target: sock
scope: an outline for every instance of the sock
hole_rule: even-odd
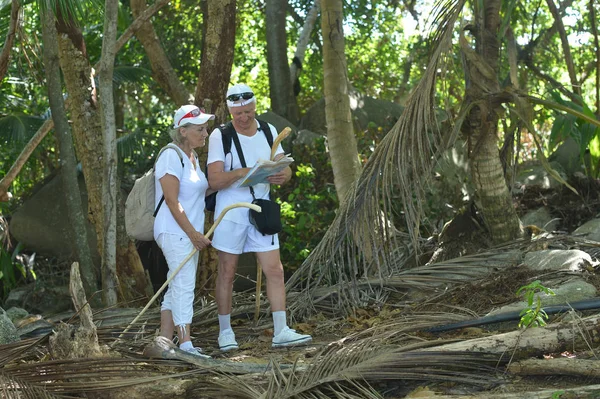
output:
[[[193,349],[193,345],[190,340],[185,342],[181,343],[179,347],[182,350],[188,350]]]
[[[274,311],[276,312],[272,312],[273,321],[274,325],[274,334],[275,336],[279,334],[286,326],[286,311]]]
[[[220,333],[228,329],[231,329],[230,318],[230,314],[223,315],[219,314],[218,316],[220,331]]]

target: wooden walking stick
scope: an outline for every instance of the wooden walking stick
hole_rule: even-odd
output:
[[[256,288],[256,292],[254,321],[257,322],[259,317],[260,311],[260,298],[262,287],[262,268],[257,258],[257,267]],[[274,160],[275,153],[281,141],[288,137],[291,132],[290,128],[286,126],[278,135],[274,141],[271,149],[270,160]]]
[[[150,300],[142,310],[113,343],[111,346],[115,344],[123,335],[129,331],[129,330],[145,312],[156,299],[168,285],[190,258],[198,251],[195,247],[175,270]],[[227,212],[233,208],[242,207],[246,207],[261,213],[261,206],[244,202],[238,202],[224,208],[219,216],[207,233],[205,237],[210,237]]]

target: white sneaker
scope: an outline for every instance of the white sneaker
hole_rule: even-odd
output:
[[[272,347],[284,347],[300,345],[308,343],[312,341],[312,337],[309,335],[300,334],[286,326],[282,330],[279,334],[273,337],[272,342]]]
[[[232,329],[227,329],[219,334],[218,341],[219,347],[221,351],[225,352],[233,350],[239,349],[238,344],[235,339],[235,335]]]
[[[181,349],[185,352],[193,355],[198,356],[205,359],[209,359],[212,357],[203,353],[201,348],[193,347],[191,348],[185,349]]]

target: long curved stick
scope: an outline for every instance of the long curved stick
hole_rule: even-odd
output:
[[[197,251],[195,247],[175,270],[150,300],[142,310],[112,344],[116,343],[131,327],[145,312],[156,299],[168,285],[187,262]],[[227,212],[233,208],[242,207],[249,208],[258,212],[261,212],[261,207],[257,205],[245,202],[238,202],[224,208],[220,215],[206,234],[205,237],[210,237]]]
[[[278,135],[274,141],[271,150],[270,160],[273,160],[276,151],[281,141],[288,137],[291,132],[291,128],[287,127],[286,126]]]

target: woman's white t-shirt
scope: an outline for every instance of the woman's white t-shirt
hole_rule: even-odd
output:
[[[208,182],[196,159],[196,169],[189,158],[180,149],[168,148],[162,152],[155,165],[155,208],[164,194],[159,180],[166,174],[176,177],[179,181],[179,191],[178,198],[179,202],[183,208],[188,219],[194,228],[202,234],[204,231],[204,222],[205,194],[208,187]],[[156,216],[154,224],[154,238],[156,241],[161,233],[169,233],[188,237],[187,236],[175,219],[164,201],[163,202]],[[183,168],[182,161],[176,152],[180,150],[180,154],[183,158]]]
[[[250,137],[236,133],[239,139],[241,147],[247,167],[253,167],[259,159],[270,160],[271,149],[265,135],[260,128],[257,120],[256,122],[258,128],[256,133]],[[222,133],[218,127],[211,134],[209,138],[209,145],[207,165],[219,161],[224,162],[224,171],[227,172],[236,169],[242,168],[235,144],[232,139],[230,154],[225,155],[222,140]],[[220,215],[223,209],[228,206],[237,202],[247,202],[251,203],[253,199],[248,187],[237,188],[238,181],[226,188],[219,190],[216,198],[215,215],[215,219]],[[249,216],[249,209],[244,207],[240,207],[232,209],[226,213],[223,219],[235,222],[239,224],[250,225]],[[256,199],[269,199],[270,184],[258,184],[253,187]],[[278,134],[276,130],[270,123],[269,126],[274,142]],[[276,154],[284,153],[283,149],[280,144],[277,149]]]

